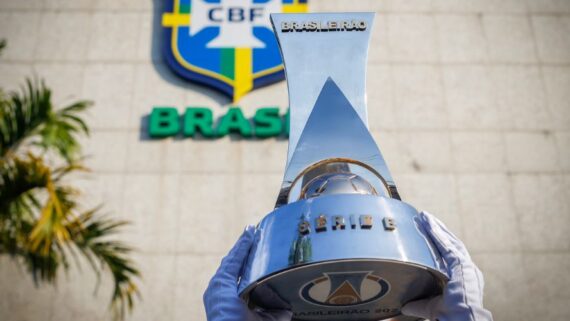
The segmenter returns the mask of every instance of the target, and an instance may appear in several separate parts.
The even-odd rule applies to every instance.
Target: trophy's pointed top
[[[332,77],[328,77],[322,88],[299,139],[286,170],[285,179],[285,184],[293,184],[302,177],[304,182],[320,173],[340,170],[338,164],[342,163],[346,171],[354,172],[355,167],[362,167],[367,169],[359,174],[372,183],[377,191],[383,191],[382,195],[397,197],[395,190],[389,187],[393,184],[393,180],[382,155],[368,129],[351,103]],[[277,203],[288,203],[290,199],[284,200],[282,194]]]
[[[359,147],[369,149],[369,153],[379,153],[378,149],[375,144],[368,146],[360,146],[360,142],[364,139],[372,139],[366,125],[361,119],[352,105],[333,79],[329,76],[324,84],[300,137],[292,156],[291,162],[300,157],[299,153],[307,152],[315,154],[321,157],[329,152],[336,153],[336,157],[340,157],[348,149],[356,143]],[[306,150],[309,148],[315,148],[315,150]],[[332,145],[326,142],[334,142]],[[353,142],[350,140],[358,140]],[[328,150],[329,146],[332,150]],[[343,142],[347,143],[345,146]]]

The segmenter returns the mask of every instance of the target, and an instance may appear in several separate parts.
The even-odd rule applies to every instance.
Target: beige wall
[[[570,53],[570,0],[390,0],[311,0],[312,11],[373,10],[378,12],[370,55],[368,82],[370,123],[404,199],[444,220],[465,242],[486,277],[486,303],[499,321],[565,320],[570,313]],[[54,90],[57,104],[84,97],[96,101],[88,117],[94,134],[85,142],[94,173],[74,181],[87,193],[86,204],[106,203],[106,211],[134,222],[123,236],[139,249],[136,257],[144,274],[143,297],[132,320],[205,320],[200,296],[221,258],[247,223],[254,223],[271,209],[282,176],[287,143],[282,140],[251,141],[224,139],[214,141],[176,140],[147,141],[141,124],[153,105],[203,105],[222,113],[229,101],[214,91],[177,79],[163,63],[160,54],[160,1],[133,0],[0,0],[0,38],[8,39],[8,46],[0,60],[0,87],[13,88],[32,72],[45,78]],[[0,320],[107,320],[108,279],[94,298],[95,279],[84,264],[82,274],[63,275],[58,287],[35,290],[29,277],[6,258],[0,260]],[[286,85],[282,83],[250,93],[239,103],[247,113],[264,106],[287,106]]]

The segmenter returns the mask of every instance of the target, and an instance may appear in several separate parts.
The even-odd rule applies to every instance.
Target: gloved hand
[[[434,298],[411,302],[402,307],[402,314],[437,321],[493,321],[491,313],[483,307],[483,293],[484,281],[481,271],[476,267],[462,242],[446,228],[444,224],[436,218],[428,213],[422,212],[420,216],[420,221],[428,235],[436,246],[447,266],[450,279],[442,295]]]
[[[228,254],[222,261],[220,266],[216,273],[211,280],[208,287],[203,296],[204,304],[208,321],[290,321],[292,317],[292,312],[283,310],[275,311],[249,310],[245,302],[238,295],[238,281],[239,275],[246,260],[254,239],[254,228],[249,225]]]

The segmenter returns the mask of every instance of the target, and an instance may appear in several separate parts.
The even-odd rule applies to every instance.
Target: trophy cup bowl
[[[365,83],[367,50],[374,13],[336,13],[332,14],[275,14],[271,16],[284,61],[289,91],[291,126],[286,170],[275,208],[256,227],[254,243],[239,282],[239,295],[252,306],[268,309],[290,309],[295,320],[414,320],[418,318],[401,316],[401,307],[408,302],[440,295],[448,279],[440,255],[419,223],[418,210],[402,201],[386,164],[367,126]]]

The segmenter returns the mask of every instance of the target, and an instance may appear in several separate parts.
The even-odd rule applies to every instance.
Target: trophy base
[[[256,306],[266,309],[292,309],[295,320],[383,320],[387,319],[403,321],[418,320],[414,317],[401,316],[400,308],[403,303],[440,294],[446,278],[437,271],[431,271],[425,267],[408,263],[370,259],[360,259],[358,260],[343,260],[315,263],[290,269],[270,276],[258,282],[249,294],[249,298]]]
[[[277,209],[265,217],[257,227],[253,246],[241,279],[239,293],[250,305],[266,309],[287,309],[293,311],[295,320],[352,320],[367,321],[395,318],[399,320],[416,320],[401,316],[401,306],[411,301],[440,295],[447,279],[441,257],[418,222],[418,212],[406,203],[388,198],[369,195],[342,194],[321,196],[292,203]]]

